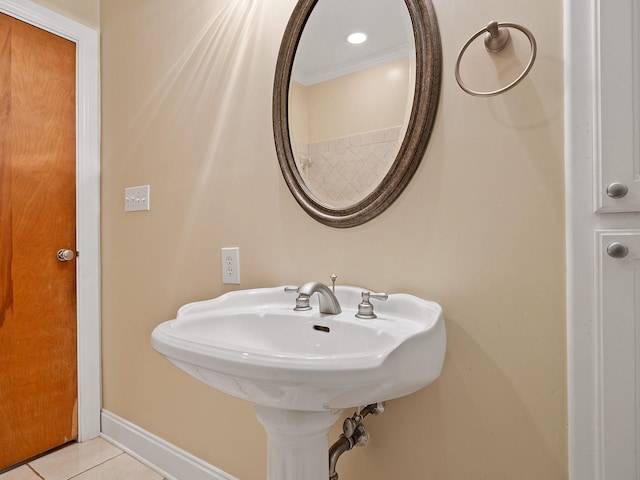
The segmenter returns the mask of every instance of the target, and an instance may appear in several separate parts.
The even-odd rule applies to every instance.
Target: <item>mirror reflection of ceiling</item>
[[[293,80],[307,86],[414,54],[414,45],[412,25],[404,0],[330,0],[319,0],[308,20],[296,52],[292,75]],[[367,41],[358,45],[352,45],[347,42],[347,36],[355,32],[361,32],[367,35]]]

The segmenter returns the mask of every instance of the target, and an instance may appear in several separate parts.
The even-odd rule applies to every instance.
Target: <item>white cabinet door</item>
[[[597,295],[600,304],[596,306],[596,348],[599,352],[596,368],[596,382],[600,385],[598,439],[601,447],[600,478],[604,480],[637,480],[640,476],[636,458],[640,458],[640,259],[640,230],[607,231],[597,231],[598,276]],[[617,252],[612,250],[612,257],[607,250],[615,246],[619,247]],[[625,252],[623,246],[629,251],[623,256]]]
[[[596,119],[595,123],[596,135],[596,211],[604,213],[609,212],[631,212],[640,211],[640,0],[598,0],[598,17],[596,56],[596,89],[598,93],[596,99]],[[629,191],[624,194],[625,186]]]

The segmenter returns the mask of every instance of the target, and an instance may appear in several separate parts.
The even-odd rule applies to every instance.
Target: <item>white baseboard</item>
[[[164,476],[168,480],[238,480],[238,479],[211,465],[143,429],[108,411],[103,409],[101,415],[101,436],[138,460]]]

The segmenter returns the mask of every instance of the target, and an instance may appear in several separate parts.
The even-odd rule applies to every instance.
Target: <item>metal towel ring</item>
[[[475,96],[494,96],[506,92],[515,86],[528,74],[532,67],[536,57],[537,51],[537,45],[534,35],[526,28],[520,25],[512,23],[500,23],[493,21],[485,28],[475,33],[465,44],[459,52],[455,68],[455,77],[460,87],[469,94]],[[467,87],[462,80],[460,74],[460,63],[463,55],[472,42],[481,35],[485,33],[485,47],[492,53],[496,53],[502,50],[508,45],[510,38],[510,34],[508,28],[514,28],[520,31],[526,35],[530,43],[531,49],[531,55],[528,64],[522,73],[511,83],[504,87],[497,90],[485,92],[481,92],[473,90]]]

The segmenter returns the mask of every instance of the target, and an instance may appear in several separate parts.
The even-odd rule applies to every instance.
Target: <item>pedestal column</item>
[[[342,410],[311,411],[284,410],[256,405],[256,412],[258,419],[265,429],[268,437],[268,480],[328,480],[329,471],[328,466],[328,433],[330,428],[339,418]]]

